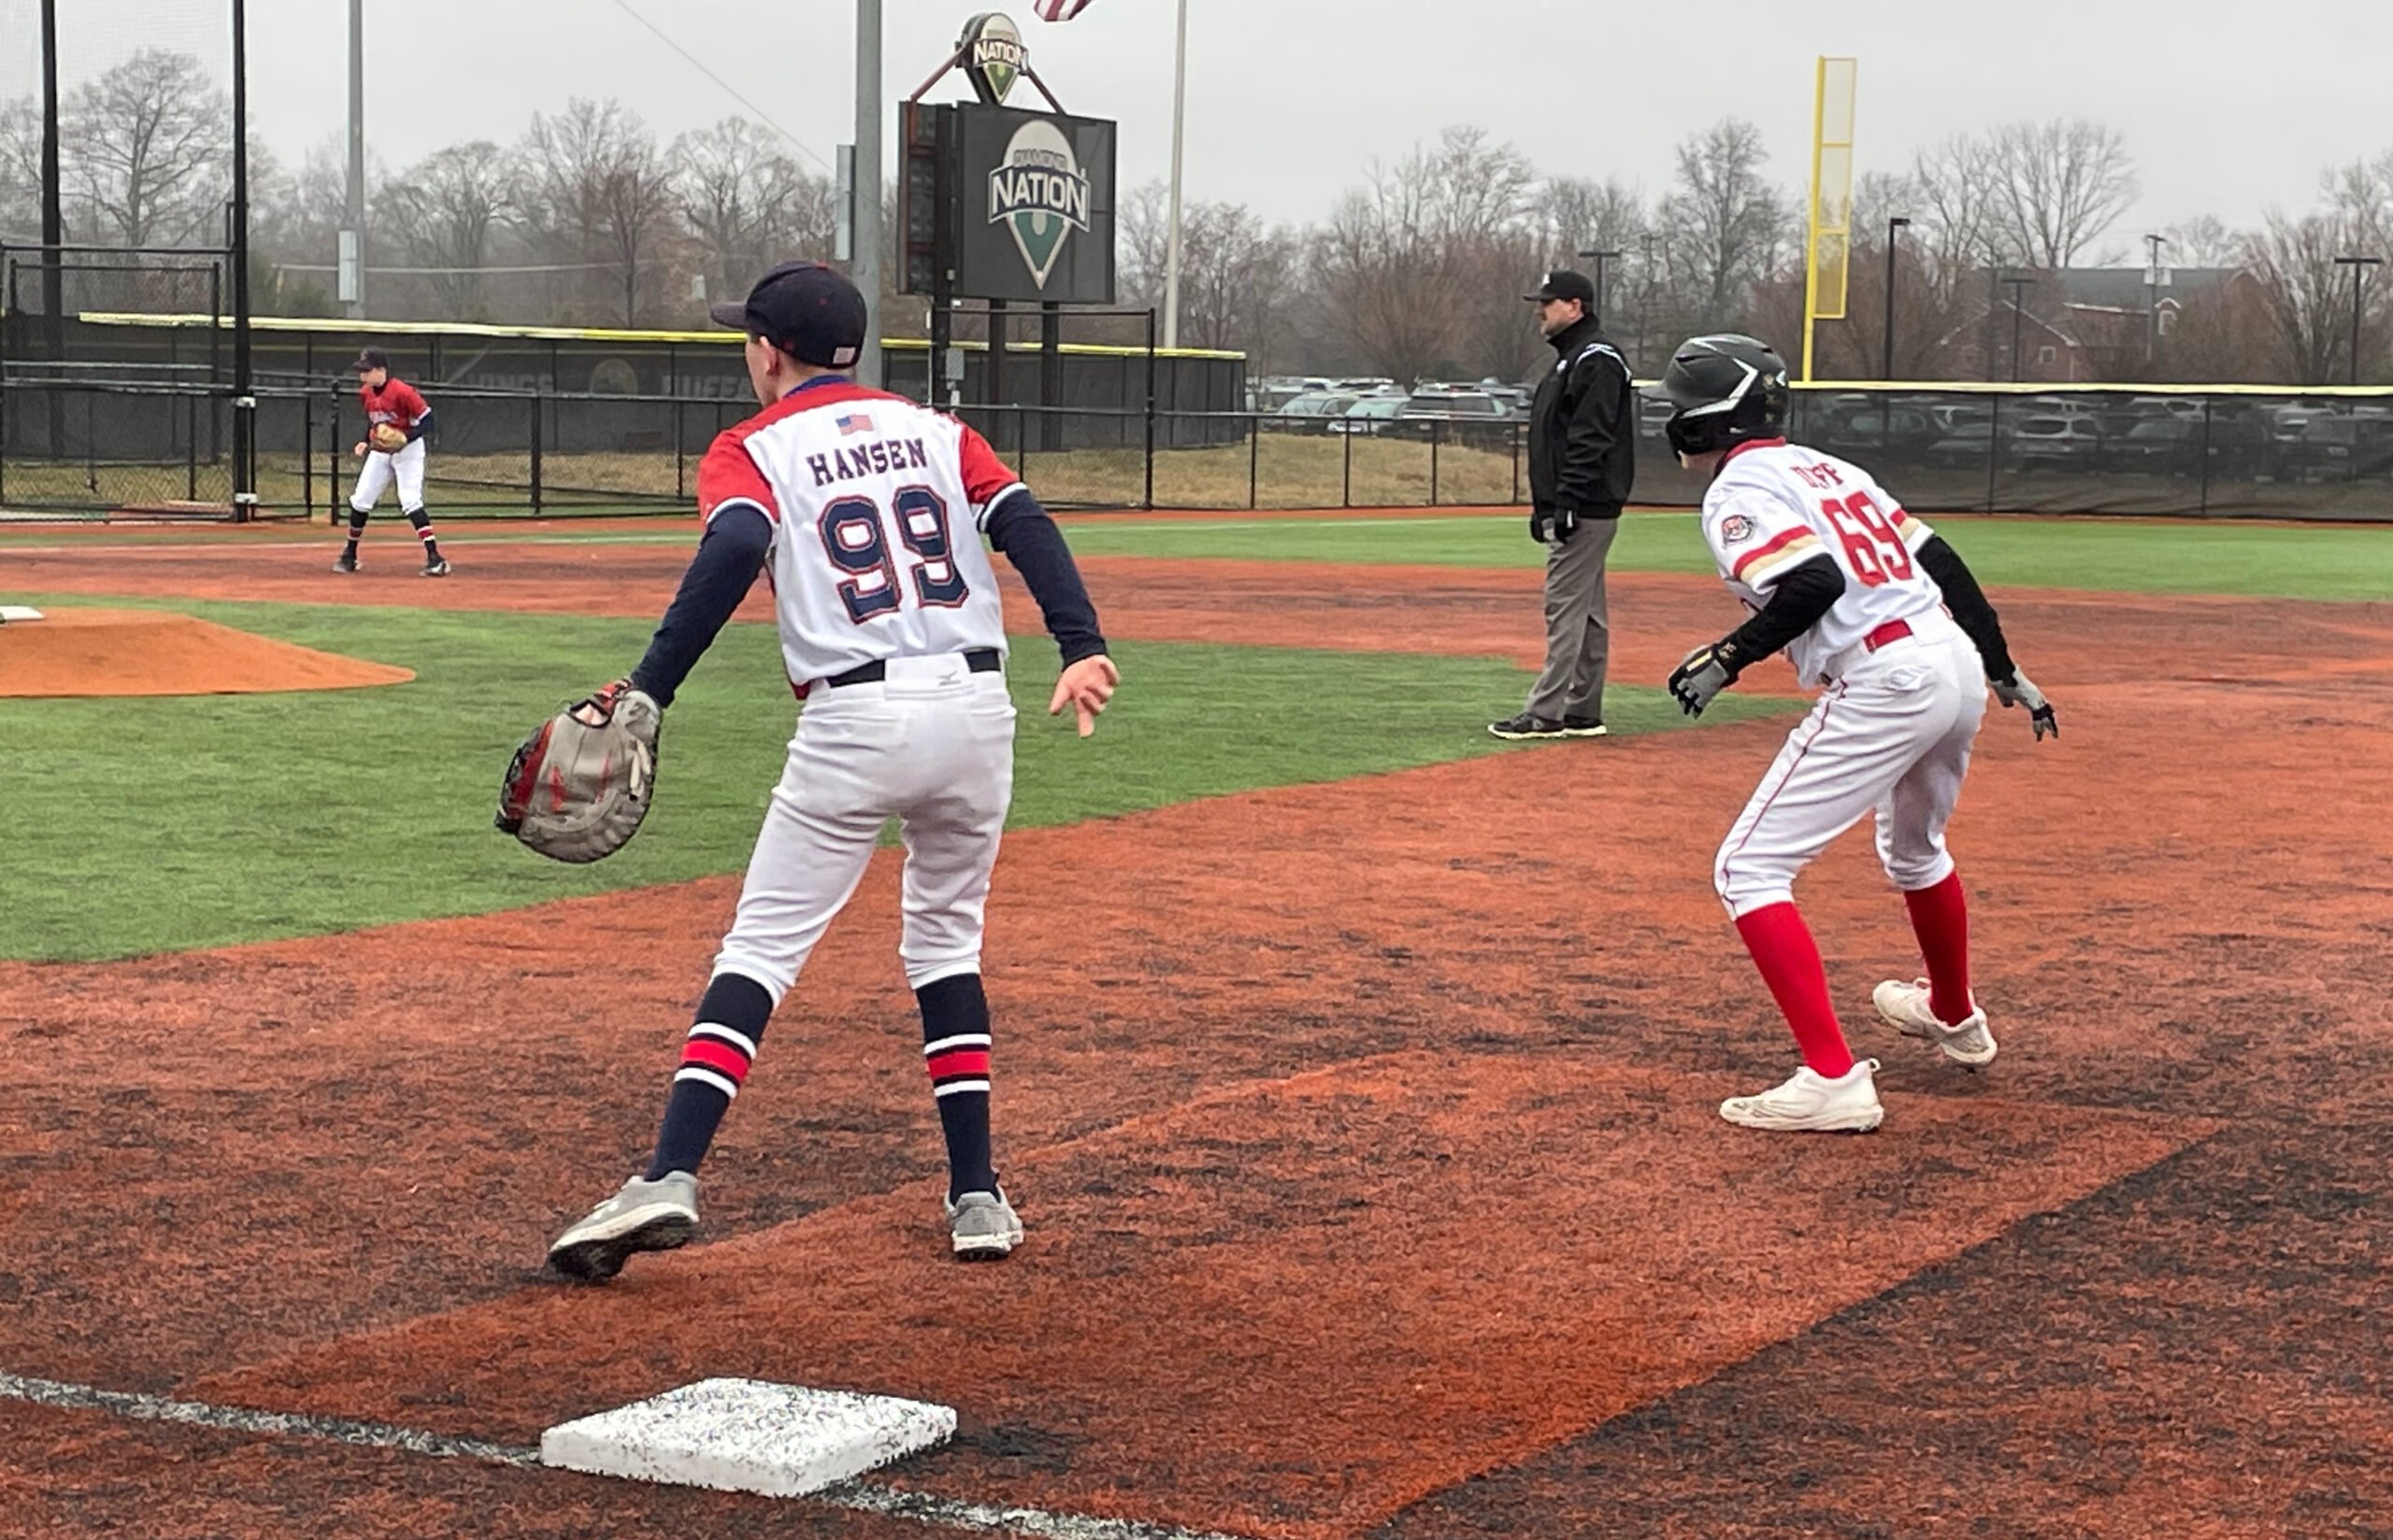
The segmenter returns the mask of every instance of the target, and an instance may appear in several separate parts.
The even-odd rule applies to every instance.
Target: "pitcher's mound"
[[[188,695],[328,690],[403,683],[415,677],[412,671],[314,650],[168,611],[72,608],[48,610],[42,620],[0,623],[0,697]]]

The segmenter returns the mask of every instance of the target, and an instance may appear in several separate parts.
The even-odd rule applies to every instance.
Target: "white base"
[[[33,621],[43,619],[43,613],[38,609],[31,606],[9,605],[0,605],[0,623]]]
[[[549,1466],[656,1482],[782,1496],[803,1495],[947,1442],[956,1430],[957,1414],[948,1406],[888,1397],[720,1377],[685,1386],[657,1397],[554,1426],[541,1435],[540,1461]]]

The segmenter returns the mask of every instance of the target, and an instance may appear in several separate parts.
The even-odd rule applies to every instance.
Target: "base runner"
[[[678,593],[627,685],[665,706],[763,570],[771,586],[787,674],[805,705],[735,912],[681,1049],[652,1160],[616,1192],[556,1239],[547,1255],[558,1272],[595,1281],[614,1276],[632,1253],[681,1247],[698,1228],[695,1172],[756,1055],[769,1019],[864,874],[885,820],[897,818],[906,848],[900,957],[922,1014],[926,1067],[947,1145],[950,1175],[944,1214],[955,1256],[1001,1260],[1025,1234],[992,1162],[990,1127],[991,1018],[982,981],[982,913],[1012,787],[1014,717],[1003,670],[1006,645],[1000,594],[982,535],[1020,571],[1063,655],[1050,714],[1073,706],[1084,737],[1119,681],[1073,560],[1055,523],[972,428],[845,378],[865,339],[866,302],[843,276],[800,262],[767,273],[745,300],[715,307],[716,321],[746,331],[748,371],[764,411],[719,435],[698,469],[698,498],[707,531]]]
[[[1783,648],[1804,683],[1823,691],[1811,715],[1795,729],[1724,842],[1715,864],[1715,887],[1799,1046],[1804,1065],[1779,1088],[1723,1102],[1727,1120],[1758,1129],[1869,1131],[1883,1119],[1870,1061],[1853,1058],[1839,1022],[1817,947],[1791,895],[1795,876],[1843,832],[1874,810],[1880,861],[1904,897],[1927,967],[1925,979],[1880,983],[1872,1002],[1884,1020],[1971,1069],[1993,1062],[1997,1045],[1970,986],[1965,895],[1944,837],[1983,716],[1988,681],[2004,706],[2027,706],[2037,740],[2058,732],[2054,708],[2013,663],[1997,616],[1961,557],[1858,466],[1785,440],[1786,368],[1773,349],[1749,336],[1715,335],[1692,338],[1678,349],[1662,383],[1676,410],[1666,431],[1684,466],[1711,478],[1700,516],[1723,579],[1753,614],[1734,634],[1690,652],[1668,682],[1685,712],[1697,715],[1746,667]]]

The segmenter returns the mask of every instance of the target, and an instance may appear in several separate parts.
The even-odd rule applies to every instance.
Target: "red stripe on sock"
[[[926,1059],[927,1071],[933,1081],[956,1077],[986,1077],[990,1074],[991,1053],[986,1049],[957,1049],[940,1053]]]
[[[682,1060],[683,1064],[699,1064],[724,1073],[737,1084],[743,1083],[751,1064],[749,1058],[729,1045],[709,1038],[686,1039]]]
[[[1735,924],[1765,982],[1785,1018],[1808,1066],[1824,1077],[1835,1079],[1849,1072],[1855,1062],[1837,1019],[1820,954],[1805,921],[1793,903],[1779,903],[1755,910],[1737,919]]]
[[[1930,986],[1930,1009],[1946,1025],[1957,1024],[1971,1014],[1966,896],[1956,871],[1934,886],[1903,895],[1925,962]]]

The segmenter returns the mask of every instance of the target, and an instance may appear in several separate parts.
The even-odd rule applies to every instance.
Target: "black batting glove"
[[[1546,510],[1533,510],[1528,519],[1528,527],[1532,539],[1540,544],[1548,543],[1552,537],[1551,515]]]
[[[1685,715],[1698,718],[1715,696],[1737,680],[1742,665],[1732,644],[1725,639],[1692,649],[1669,677],[1667,687]]]

